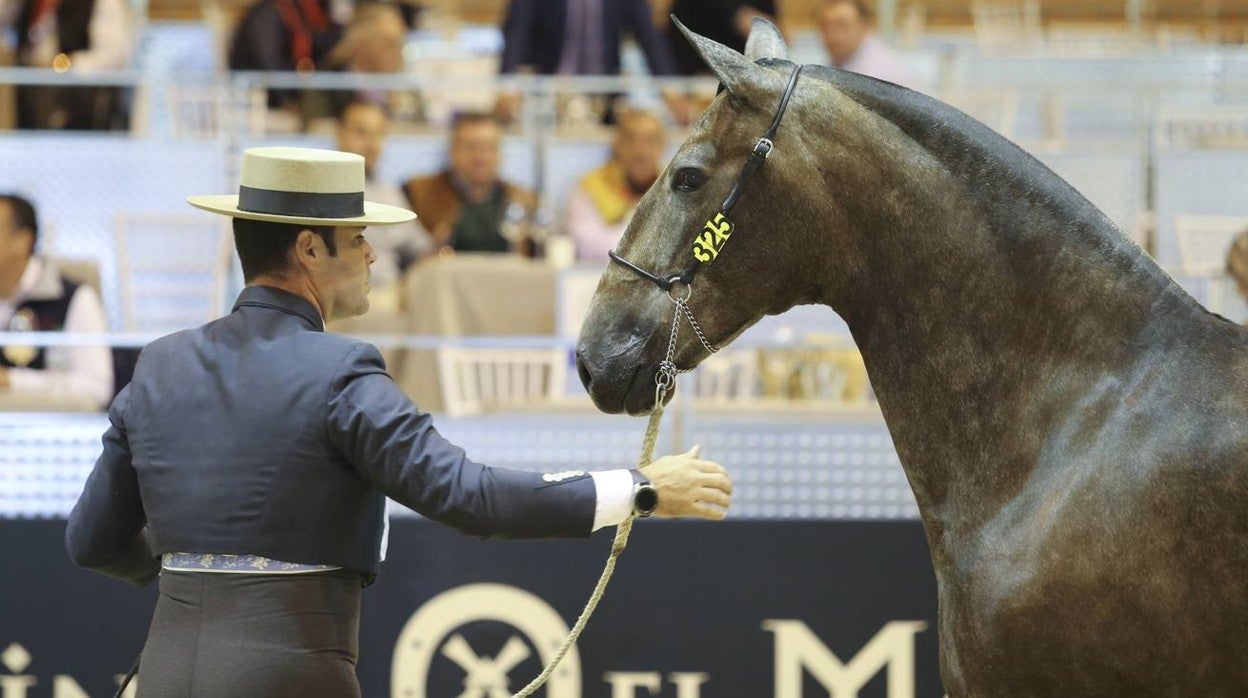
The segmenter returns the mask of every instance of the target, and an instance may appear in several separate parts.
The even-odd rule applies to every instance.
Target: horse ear
[[[788,55],[787,45],[782,35],[775,24],[763,17],[755,16],[752,21],[751,30],[745,46],[745,57],[747,61],[754,62],[764,58],[770,58],[787,59]]]
[[[690,31],[672,14],[672,21],[694,48],[730,94],[739,97],[744,97],[749,86],[759,81],[759,74],[765,71],[746,59],[743,55],[715,41]]]

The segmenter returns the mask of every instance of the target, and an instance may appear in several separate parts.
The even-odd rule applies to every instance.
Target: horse
[[[757,19],[743,54],[681,28],[720,82],[721,90],[639,205],[595,291],[577,346],[577,372],[597,407],[606,413],[646,414],[656,407],[655,383],[694,366],[762,317],[802,304],[825,304],[844,318],[865,362],[871,384],[917,502],[937,581],[941,676],[949,697],[1104,696],[1248,696],[1248,331],[1202,308],[1083,196],[1023,150],[970,117],[926,95],[831,67],[794,65],[775,26]],[[731,188],[740,202],[724,235],[714,209]],[[684,315],[700,326],[669,345],[673,324]],[[774,138],[757,138],[770,120]],[[765,162],[744,175],[761,150]]]

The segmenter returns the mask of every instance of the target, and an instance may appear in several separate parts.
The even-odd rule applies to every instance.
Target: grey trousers
[[[360,690],[356,673],[361,575],[346,570],[320,573],[277,575],[163,571],[159,583],[160,593],[139,668],[137,698],[267,698],[321,696],[328,698],[359,698]]]

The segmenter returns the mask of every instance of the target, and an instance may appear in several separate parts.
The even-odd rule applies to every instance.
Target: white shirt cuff
[[[623,469],[604,471],[593,471],[589,473],[593,480],[596,490],[596,506],[592,531],[596,531],[606,526],[615,526],[624,521],[633,510],[634,494],[634,483],[631,471]]]

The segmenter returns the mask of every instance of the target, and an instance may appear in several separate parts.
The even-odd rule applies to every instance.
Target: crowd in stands
[[[421,259],[451,253],[541,254],[540,241],[526,233],[539,213],[538,194],[501,177],[501,142],[522,109],[519,94],[500,93],[490,111],[458,111],[447,126],[446,166],[435,172],[412,172],[407,181],[387,181],[377,176],[377,166],[393,123],[424,120],[419,95],[390,90],[323,91],[272,89],[267,104],[305,127],[319,119],[334,118],[336,147],[365,157],[367,200],[411,208],[419,215],[413,223],[368,231],[377,259],[372,272],[375,286],[394,286]],[[364,0],[351,7],[326,0],[258,0],[240,15],[228,43],[226,63],[231,70],[395,74],[408,69],[403,48],[420,19],[419,7],[400,0]],[[655,26],[649,0],[511,0],[503,20],[500,74],[613,75],[620,74],[622,39],[630,35],[643,51],[650,73],[661,76],[705,75],[702,62],[673,25]],[[577,182],[553,225],[555,234],[572,243],[577,260],[602,262],[619,240],[638,201],[664,170],[672,129],[689,126],[705,103],[676,91],[663,92],[663,113],[634,109],[619,96],[605,97],[598,113],[614,139],[609,157]],[[0,35],[8,37],[13,65],[85,72],[123,68],[131,63],[139,39],[127,0],[0,0]],[[37,203],[13,194],[0,197],[0,331],[102,332],[107,327],[97,288],[62,274],[54,260],[38,253]],[[40,348],[0,346],[0,391],[35,391],[74,396],[103,406],[112,395],[114,380],[107,348],[83,346]],[[122,88],[34,85],[17,88],[15,125],[23,129],[121,130],[128,128],[127,99]],[[904,85],[912,80],[904,65],[872,28],[872,7],[861,0],[821,0],[812,17],[832,65]],[[776,0],[674,0],[670,8],[690,29],[741,51],[754,17],[777,19]],[[1248,238],[1245,234],[1233,248],[1227,269],[1248,297]]]

